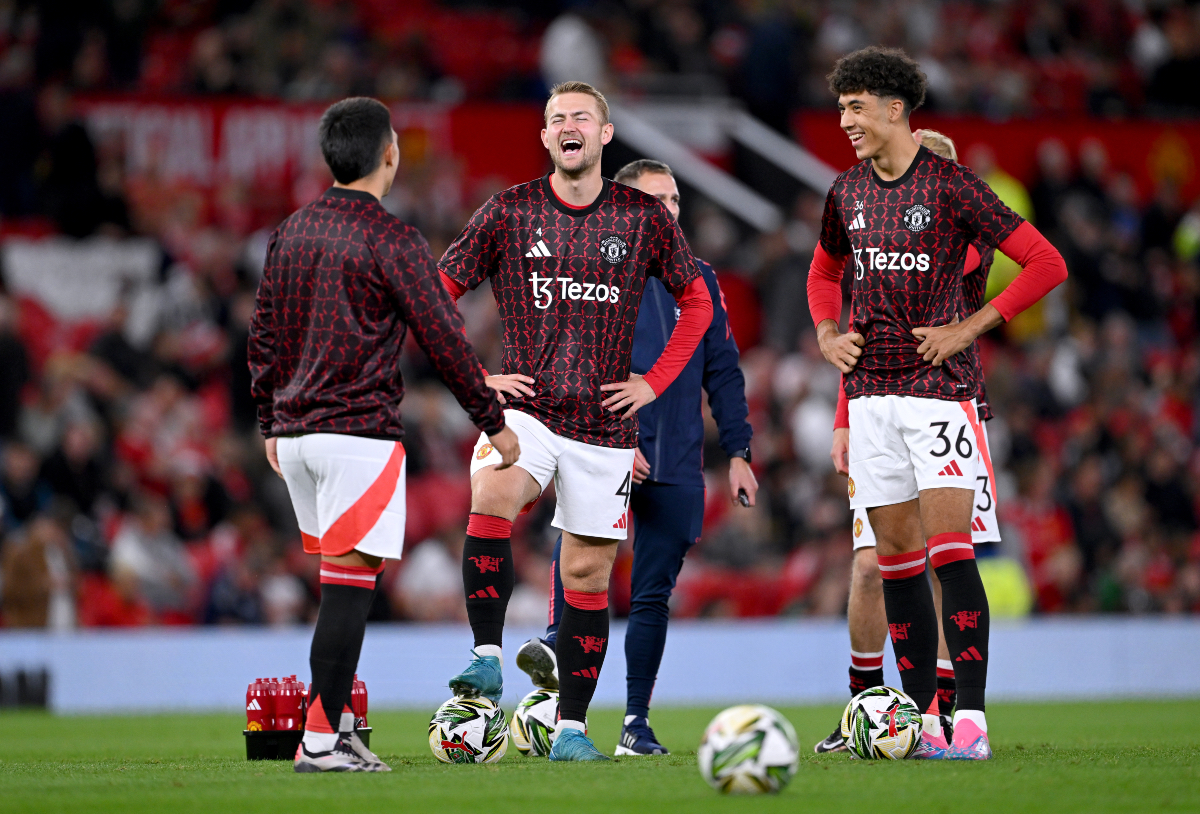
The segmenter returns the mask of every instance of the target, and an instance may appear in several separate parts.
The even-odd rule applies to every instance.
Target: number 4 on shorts
[[[624,508],[628,509],[631,487],[631,480],[632,472],[627,472],[621,485],[615,493],[618,496],[622,496],[624,499]]]

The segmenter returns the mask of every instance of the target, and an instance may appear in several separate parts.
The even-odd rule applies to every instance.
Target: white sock
[[[487,656],[493,656],[499,659],[500,665],[503,668],[503,661],[502,648],[498,645],[479,645],[474,648],[475,654],[480,657]]]
[[[630,724],[641,716],[627,715],[624,718],[624,725],[628,726]],[[645,719],[648,725],[648,718]]]
[[[922,715],[923,727],[923,731],[927,732],[933,737],[940,737],[942,733],[940,717],[937,715],[927,713]]]
[[[953,663],[948,660],[938,659],[936,662],[936,667],[941,669],[953,671]]]
[[[985,735],[987,732],[987,727],[985,715],[984,711],[972,710],[957,710],[954,716],[953,723],[956,730],[961,720],[968,720],[975,724]]]
[[[303,737],[303,742],[304,746],[310,753],[325,752],[332,750],[337,743],[338,733],[322,733],[305,730]]]
[[[574,729],[586,734],[586,727],[585,723],[573,720],[563,719],[558,722],[557,729],[560,732],[567,729]]]
[[[350,734],[355,730],[355,715],[351,712],[343,711],[340,716],[338,729],[340,733]]]

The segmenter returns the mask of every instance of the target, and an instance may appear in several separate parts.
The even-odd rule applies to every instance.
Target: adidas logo
[[[987,529],[980,517],[975,517],[972,521],[971,527],[973,531],[980,532],[986,532]]]
[[[482,599],[495,598],[500,598],[494,587],[488,585],[486,588],[469,595],[468,598]]]
[[[865,230],[865,222],[864,213],[860,211],[851,222],[846,231]]]
[[[256,698],[249,703],[246,709],[251,710],[257,711],[262,709]]]
[[[898,671],[902,671],[910,669],[913,669],[914,665],[905,657],[901,657],[897,662],[897,667]]]
[[[543,240],[539,240],[524,256],[528,258],[535,258],[539,257],[544,258],[552,257],[552,254],[545,244]]]
[[[963,473],[956,461],[952,460],[943,470],[939,472],[939,476],[957,476],[962,477]]]
[[[983,661],[982,657],[975,647],[971,646],[960,654],[961,655],[954,660],[956,661]]]
[[[623,514],[617,523],[612,524],[614,529],[627,529],[628,525],[627,520],[627,514]]]
[[[594,667],[586,668],[580,671],[573,671],[572,674],[576,676],[594,679],[598,679],[598,668]]]

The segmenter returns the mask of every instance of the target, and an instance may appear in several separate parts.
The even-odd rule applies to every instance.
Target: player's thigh
[[[482,432],[472,452],[470,468],[472,491],[472,511],[512,519],[530,508],[554,477],[561,442],[541,423],[519,411],[505,410],[506,424],[517,436],[521,451],[517,464],[503,469],[497,469],[503,458]]]
[[[611,573],[620,541],[605,537],[579,535],[563,530],[558,570],[565,590],[593,593],[602,593],[608,590]]]
[[[879,557],[891,556],[923,550],[925,545],[925,536],[923,532],[918,500],[914,499],[906,502],[874,507],[867,509],[868,518],[876,537],[876,552]]]
[[[405,475],[406,461],[404,446],[397,441],[332,434],[313,434],[304,437],[303,452],[307,467],[317,478],[317,515],[320,528],[320,550],[323,555],[337,557],[355,550],[378,558],[399,559],[402,553],[406,515]]]
[[[667,600],[673,590],[684,559],[690,547],[700,540],[704,506],[704,487],[698,486],[645,482],[636,488],[632,499],[634,544],[631,580],[631,601],[635,605],[643,601]]]
[[[557,505],[552,525],[577,536],[619,540],[626,540],[629,523],[628,511],[632,492],[632,472],[635,450],[604,447],[563,439],[563,447],[558,459],[555,481]]]
[[[866,396],[849,400],[849,419],[850,427],[848,461],[849,465],[848,493],[851,507],[857,509],[901,503],[915,499],[919,493],[909,452],[895,414],[895,396]]]
[[[1001,542],[998,520],[994,478],[986,426],[985,422],[980,422],[979,428],[982,441],[980,445],[981,461],[976,473],[976,489],[971,528],[973,543]]]
[[[320,554],[320,528],[317,513],[317,481],[315,476],[308,468],[303,459],[302,443],[305,436],[279,437],[277,443],[277,454],[281,470],[297,520],[305,552],[312,554]]]

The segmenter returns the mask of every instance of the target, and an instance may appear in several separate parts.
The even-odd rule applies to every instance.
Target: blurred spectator
[[[12,627],[64,630],[75,627],[75,587],[77,568],[68,536],[56,522],[45,515],[37,515],[28,522],[23,531],[10,535],[5,542],[0,557],[0,572],[3,588],[3,612],[5,625]]]
[[[166,502],[158,496],[143,494],[135,498],[133,515],[125,521],[114,537],[109,567],[114,582],[136,585],[137,595],[159,619],[176,622],[187,620],[194,605],[193,591],[196,586],[196,575],[182,543],[172,532],[170,511]]]
[[[6,296],[0,295],[0,441],[11,438],[15,434],[20,408],[20,400],[23,389],[30,379],[28,356],[22,343],[16,332],[16,313],[13,302]]]

